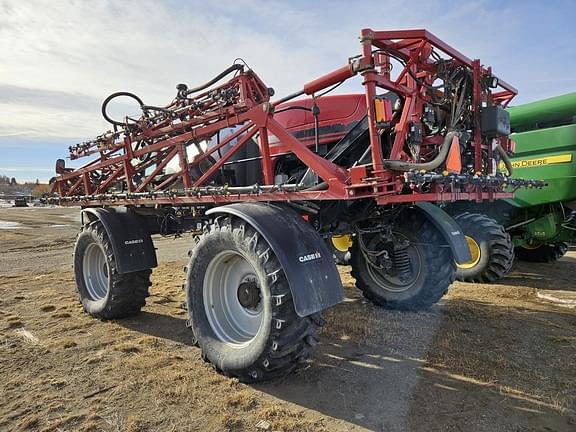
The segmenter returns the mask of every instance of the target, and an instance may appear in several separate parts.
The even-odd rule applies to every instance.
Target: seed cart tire
[[[482,214],[466,212],[454,217],[465,235],[473,258],[468,262],[457,265],[456,278],[462,282],[493,283],[503,278],[511,269],[514,259],[514,247],[510,236],[497,221]]]
[[[570,247],[570,243],[566,242],[557,242],[559,243],[544,244],[536,248],[532,248],[516,247],[516,257],[521,260],[531,262],[547,263],[556,261],[563,257],[566,254]]]
[[[403,213],[402,224],[392,229],[395,237],[409,242],[407,252],[413,273],[409,281],[404,282],[392,276],[384,274],[368,263],[361,250],[360,241],[367,241],[360,235],[355,236],[351,256],[352,275],[356,280],[356,285],[367,299],[378,305],[388,309],[407,310],[420,310],[428,308],[437,302],[444,296],[455,277],[456,266],[451,248],[447,245],[442,235],[432,222],[419,212]],[[378,240],[371,239],[367,243],[373,247],[378,247]]]
[[[145,304],[145,299],[149,295],[148,290],[151,284],[150,279],[151,269],[128,273],[118,274],[112,246],[105,230],[100,221],[94,221],[84,226],[77,238],[74,250],[74,270],[76,285],[80,300],[85,311],[95,317],[103,319],[113,319],[127,317],[138,313]]]
[[[297,315],[284,271],[268,243],[250,224],[237,217],[227,216],[218,218],[200,238],[192,251],[188,266],[185,286],[189,315],[189,324],[202,351],[202,356],[224,374],[236,377],[243,382],[254,382],[270,380],[287,374],[308,357],[310,349],[317,343],[316,333],[323,320],[318,313],[303,317]]]

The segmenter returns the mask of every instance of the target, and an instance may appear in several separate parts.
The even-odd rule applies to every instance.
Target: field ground
[[[310,360],[289,377],[270,383],[248,386],[217,374],[200,356],[185,325],[186,313],[179,307],[183,299],[181,287],[189,237],[157,239],[161,264],[154,272],[151,295],[141,315],[109,323],[93,319],[83,313],[75,294],[70,262],[74,239],[78,229],[78,210],[51,208],[0,209],[0,431],[262,431],[576,431],[576,308],[569,302],[576,297],[576,251],[572,251],[557,263],[545,265],[519,263],[503,283],[488,285],[456,283],[441,303],[425,313],[387,312],[363,301],[345,267],[340,268],[348,301],[326,312],[327,323]]]

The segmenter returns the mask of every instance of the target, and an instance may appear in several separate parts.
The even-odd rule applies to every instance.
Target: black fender
[[[117,271],[121,274],[144,270],[157,267],[157,261],[156,252],[150,234],[140,216],[134,212],[127,208],[109,209],[111,208],[86,208],[81,211],[81,222],[83,226],[87,223],[97,220],[101,222],[111,242],[116,263]]]
[[[414,209],[425,215],[434,225],[439,231],[450,247],[453,253],[454,259],[457,264],[461,264],[469,261],[472,259],[469,248],[464,235],[456,221],[446,212],[434,204],[427,202],[414,203]]]
[[[292,295],[296,313],[302,317],[310,315],[337,304],[344,300],[344,292],[338,271],[332,258],[332,254],[325,242],[313,228],[295,211],[288,207],[262,203],[238,203],[209,209],[206,215],[228,214],[235,216],[247,222],[266,240],[277,257],[286,275]]]

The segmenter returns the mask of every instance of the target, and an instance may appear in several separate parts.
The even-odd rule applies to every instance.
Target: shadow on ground
[[[312,351],[312,358],[291,375],[279,380],[251,386],[256,390],[332,419],[330,423],[341,421],[343,431],[356,427],[379,431],[510,430],[534,431],[539,430],[572,431],[576,427],[573,360],[576,356],[576,316],[573,311],[552,309],[520,299],[531,299],[530,280],[538,290],[546,287],[546,272],[559,275],[550,289],[574,290],[569,278],[576,260],[570,256],[554,264],[519,264],[506,282],[519,292],[501,292],[503,287],[472,284],[459,284],[456,295],[449,296],[429,311],[416,313],[387,311],[369,304],[347,283],[347,302],[326,311],[327,324],[321,335],[321,343]],[[185,325],[185,315],[176,318],[176,308],[170,307],[172,315],[147,311],[133,318],[117,321],[120,325],[137,332],[191,346],[194,340]],[[156,295],[155,307],[163,307],[168,298]],[[491,296],[478,294],[490,289]]]
[[[190,346],[194,346],[195,344],[192,332],[186,326],[186,319],[153,312],[144,311],[134,317],[116,321],[120,325],[128,329],[159,338],[168,340]]]
[[[499,285],[510,285],[524,288],[525,287],[539,289],[553,290],[576,291],[576,281],[574,278],[574,269],[576,266],[576,257],[572,256],[565,256],[558,261],[551,263],[533,263],[516,260],[511,272],[502,280],[496,283]],[[555,275],[555,277],[550,277],[550,275]]]
[[[573,401],[569,396],[573,383],[573,372],[569,372],[570,356],[576,354],[573,341],[563,338],[563,329],[552,335],[549,322],[561,327],[564,319],[576,325],[573,314],[551,313],[494,306],[478,302],[451,300],[427,313],[405,313],[401,319],[397,313],[379,310],[374,314],[373,307],[360,302],[340,306],[342,318],[347,319],[351,313],[360,321],[359,326],[371,326],[381,333],[381,337],[370,336],[368,341],[354,344],[355,334],[333,335],[318,346],[311,361],[294,375],[255,387],[274,396],[372,430],[400,431],[407,430],[462,430],[464,418],[468,430],[525,430],[549,428],[560,431],[574,430]],[[529,323],[532,330],[529,336],[523,330]],[[534,358],[543,358],[547,359],[534,366]],[[369,314],[359,313],[360,308],[369,309]],[[329,320],[339,319],[337,311]],[[416,331],[412,321],[417,322],[420,329]]]

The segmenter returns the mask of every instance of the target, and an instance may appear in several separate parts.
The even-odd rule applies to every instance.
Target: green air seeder
[[[567,251],[571,242],[576,239],[576,92],[509,108],[512,133],[510,137],[516,143],[514,156],[510,157],[513,169],[512,178],[521,179],[538,179],[546,182],[546,188],[516,189],[514,198],[488,203],[456,203],[448,206],[447,211],[455,217],[464,232],[474,259],[470,262],[459,266],[457,278],[464,281],[493,282],[504,276],[511,268],[514,255],[519,259],[536,262],[549,262],[561,258]]]
[[[555,259],[553,249],[566,248],[562,243],[573,240],[576,236],[576,153],[576,93],[568,94],[515,107],[509,109],[513,131],[512,138],[516,143],[516,152],[512,160],[514,170],[513,177],[542,179],[547,183],[547,187],[542,189],[526,189],[517,191],[514,199],[508,201],[520,211],[511,212],[511,219],[503,221],[505,226],[517,225],[517,229],[509,229],[518,248],[517,255],[530,259],[532,257],[539,261],[549,261]],[[543,253],[547,249],[549,253]]]
[[[516,143],[516,152],[512,160],[514,169],[513,178],[531,178],[545,180],[548,186],[542,189],[521,189],[517,191],[513,202],[516,206],[525,208],[556,203],[561,203],[572,207],[576,206],[576,93],[569,94],[514,107],[509,109],[511,117],[511,126],[514,132],[511,137]]]

